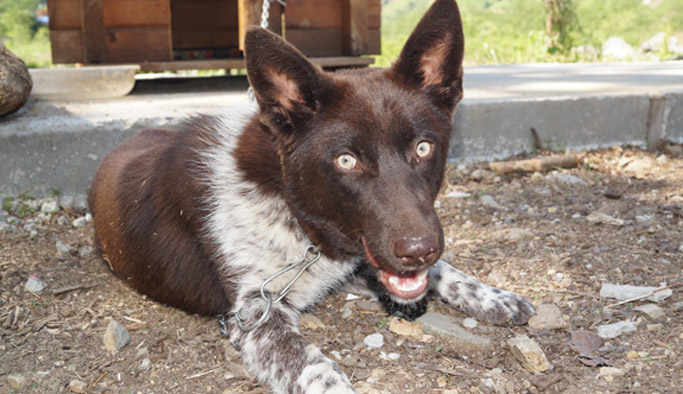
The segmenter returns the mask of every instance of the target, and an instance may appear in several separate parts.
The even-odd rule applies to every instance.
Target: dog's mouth
[[[394,270],[385,268],[379,264],[375,257],[372,253],[364,236],[361,238],[366,257],[369,263],[378,269],[378,278],[388,291],[402,299],[409,300],[417,299],[425,293],[428,287],[428,270],[415,271],[400,273]]]

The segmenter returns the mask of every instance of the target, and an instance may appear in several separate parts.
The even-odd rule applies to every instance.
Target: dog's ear
[[[329,77],[325,76],[319,68],[308,61],[304,55],[280,37],[260,27],[251,27],[247,29],[245,40],[245,53],[248,78],[261,111],[261,121],[273,129],[286,134],[311,117],[319,109],[321,96],[330,84]]]
[[[462,66],[464,51],[464,42],[461,18],[458,7],[454,0],[436,0],[421,20],[407,41],[392,69],[401,82],[412,88],[424,90],[432,99],[437,106],[451,113],[457,104],[461,100],[463,91],[462,84],[463,73]]]

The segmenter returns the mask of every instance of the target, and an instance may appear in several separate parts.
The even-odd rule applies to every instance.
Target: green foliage
[[[44,6],[45,0],[0,0],[0,42],[26,63],[28,67],[48,67],[51,63],[51,58],[48,28],[37,20],[35,16],[38,8]]]

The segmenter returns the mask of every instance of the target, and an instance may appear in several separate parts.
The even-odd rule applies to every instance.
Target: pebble
[[[657,287],[642,286],[622,285],[604,283],[600,290],[600,296],[603,297],[616,299],[622,301],[639,297],[658,289]],[[672,289],[664,289],[666,290],[659,291],[644,299],[646,299],[654,302],[658,302],[670,297],[673,293]]]
[[[336,350],[334,350],[329,353],[336,358],[338,360],[342,360],[342,357],[340,352]]]
[[[70,381],[69,385],[69,389],[73,392],[78,393],[87,393],[87,385],[85,382],[78,380],[75,379]]]
[[[536,309],[537,314],[529,319],[528,324],[531,329],[539,331],[544,330],[552,330],[565,328],[569,327],[562,315],[561,311],[557,305],[553,304],[541,304]]]
[[[64,216],[60,216],[57,220],[57,223],[60,225],[65,226],[69,225],[69,223],[68,219]]]
[[[28,382],[27,378],[20,374],[9,374],[11,375],[7,375],[7,379],[8,383],[12,389],[18,389],[16,390],[23,388]]]
[[[572,185],[587,186],[587,183],[582,179],[572,175],[563,173],[558,173],[549,176],[549,179],[555,180],[561,183]]]
[[[346,319],[350,317],[352,313],[351,307],[353,304],[353,302],[347,302],[342,309],[342,316],[341,314],[342,319]]]
[[[25,284],[25,287],[32,292],[37,293],[39,293],[48,285],[36,275],[30,275],[28,279]]]
[[[384,344],[384,338],[381,333],[375,333],[365,337],[363,341],[366,346],[371,349],[381,348]]]
[[[602,325],[598,326],[598,335],[604,339],[608,339],[615,338],[622,334],[627,332],[631,332],[636,330],[636,323],[629,321],[623,321],[607,325]]]
[[[53,214],[59,211],[59,205],[57,201],[51,198],[48,198],[42,202],[40,209],[41,212],[45,214]]]
[[[394,317],[391,317],[389,321],[388,327],[390,331],[396,334],[401,336],[410,337],[417,340],[421,339],[423,335],[423,331],[419,324],[415,322],[410,322],[406,320]]]
[[[683,301],[678,301],[680,302],[676,302],[671,305],[671,310],[675,311],[676,312],[683,311]]]
[[[506,232],[504,237],[506,241],[511,242],[518,242],[528,240],[533,238],[534,234],[530,231],[525,229],[517,228],[513,228]]]
[[[371,300],[358,300],[357,302],[356,300],[356,305],[360,310],[372,312],[382,312],[385,310],[384,309],[381,303],[377,301]]]
[[[467,198],[471,196],[471,193],[458,191],[456,189],[445,194],[445,197],[450,198]]]
[[[382,351],[380,351],[380,358],[384,359],[385,360],[393,361],[397,360],[401,358],[401,356],[400,354],[395,352],[391,352],[387,354]]]
[[[463,318],[462,324],[465,328],[472,329],[476,328],[478,324],[478,321],[474,319],[470,318],[465,318],[464,320]]]
[[[72,208],[77,212],[81,214],[85,214],[88,208],[87,196],[83,195],[79,195],[74,197],[73,206]]]
[[[663,309],[654,304],[644,304],[646,305],[641,305],[634,308],[634,310],[641,312],[647,315],[650,319],[657,320],[662,318],[666,315]]]
[[[83,246],[78,252],[80,257],[88,257],[92,255],[95,249],[91,246],[89,245],[85,245],[87,246]]]
[[[611,382],[614,380],[614,377],[620,377],[625,375],[626,371],[622,369],[613,367],[600,367],[599,373],[598,377],[603,377],[606,381]]]
[[[489,349],[492,345],[490,338],[475,335],[462,328],[454,317],[434,312],[427,312],[417,320],[424,332],[441,337],[446,345],[455,349],[464,348],[474,351],[480,351]]]
[[[75,199],[73,195],[67,195],[69,194],[65,195],[61,195],[59,198],[59,205],[64,209],[73,209],[74,205],[74,199]]]
[[[662,329],[663,328],[663,324],[658,323],[656,324],[647,324],[647,326],[646,326],[648,331],[658,331]]]
[[[151,365],[151,360],[148,358],[143,358],[139,365],[138,369],[142,371],[145,371],[149,369]]]
[[[327,327],[319,318],[314,315],[308,313],[301,315],[300,320],[299,320],[301,327],[314,330],[319,329],[323,329]]]
[[[85,216],[81,217],[80,217],[73,220],[72,223],[73,226],[79,228],[85,227],[85,226],[87,223],[88,222]]]
[[[507,343],[516,359],[517,358],[525,369],[533,373],[547,371],[551,367],[543,351],[537,343],[526,335],[522,335],[509,339]]]
[[[59,252],[63,254],[68,254],[71,250],[71,246],[65,243],[60,240],[57,240],[55,244],[58,251]]]
[[[112,320],[109,324],[103,338],[105,347],[105,349],[113,353],[115,353],[122,348],[127,345],[131,342],[131,337],[128,331],[118,321]]]
[[[616,218],[606,214],[598,212],[591,212],[586,218],[587,221],[595,223],[606,224],[617,226],[622,226],[625,224],[624,220]]]
[[[481,195],[480,200],[481,204],[487,207],[494,209],[502,209],[501,205],[497,203],[493,197],[489,195]]]

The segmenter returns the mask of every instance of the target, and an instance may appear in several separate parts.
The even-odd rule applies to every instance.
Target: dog
[[[113,272],[134,289],[154,299],[192,313],[226,316],[227,333],[251,373],[278,393],[351,393],[355,390],[341,368],[301,335],[298,328],[298,316],[335,290],[375,295],[406,315],[420,313],[428,293],[476,319],[496,324],[523,324],[535,313],[533,306],[520,295],[487,286],[439,259],[444,249],[443,231],[433,204],[442,185],[452,129],[452,115],[463,94],[463,34],[459,10],[454,0],[436,0],[413,32],[392,68],[324,72],[283,39],[261,28],[251,27],[245,37],[246,67],[257,105],[218,116],[196,116],[184,122],[177,130],[152,129],[139,132],[109,153],[99,167],[89,193],[98,246]]]

